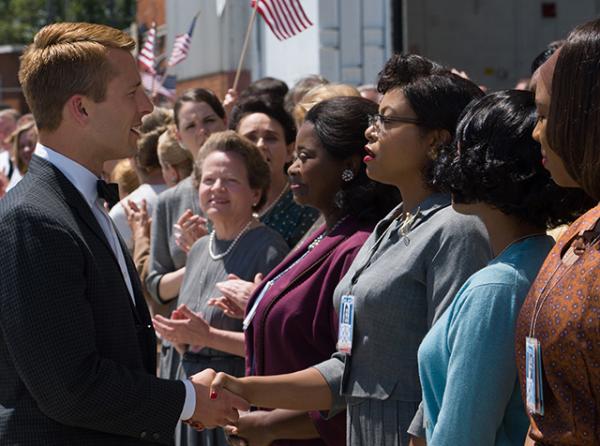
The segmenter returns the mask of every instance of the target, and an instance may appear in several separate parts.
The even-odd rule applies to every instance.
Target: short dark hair
[[[244,90],[240,94],[240,100],[255,96],[265,96],[269,98],[269,101],[283,104],[285,96],[288,92],[289,89],[287,85],[284,81],[271,77],[264,77],[253,82]]]
[[[213,110],[221,119],[225,119],[225,111],[220,101],[212,90],[202,88],[197,88],[193,89],[187,90],[176,100],[174,107],[174,120],[177,128],[179,129],[179,111],[185,102],[197,102],[199,103],[203,102],[209,105]]]
[[[368,116],[377,113],[377,104],[365,98],[348,96],[334,98],[320,102],[309,110],[304,121],[313,124],[315,134],[328,154],[335,159],[344,160],[358,155],[361,159],[364,155],[364,148],[368,141],[365,136],[365,132],[368,127]],[[343,214],[349,214],[364,220],[377,221],[384,217],[389,211],[399,203],[400,196],[397,188],[379,183],[370,179],[366,173],[366,166],[361,161],[359,170],[353,179],[348,182],[344,182],[336,197],[336,205],[343,210]]]
[[[257,113],[261,113],[266,115],[278,122],[282,127],[284,131],[285,143],[289,144],[295,141],[296,131],[296,127],[293,118],[285,110],[282,103],[269,101],[267,97],[263,96],[257,97],[249,97],[239,102],[233,109],[229,122],[229,128],[237,131],[241,121],[245,117],[251,114]]]
[[[260,151],[251,141],[231,130],[225,131],[212,134],[206,141],[200,149],[197,160],[194,165],[194,172],[193,183],[197,188],[202,178],[202,165],[205,159],[212,153],[218,151],[226,153],[234,153],[241,157],[247,170],[249,184],[252,189],[260,190],[261,194],[259,200],[253,207],[253,211],[258,211],[266,203],[267,195],[270,185],[270,170]]]
[[[444,74],[451,71],[442,65],[416,54],[397,54],[393,55],[385,64],[383,69],[379,72],[378,77],[377,89],[382,95],[392,89],[401,87],[421,77],[433,74]]]
[[[420,77],[400,87],[420,123],[419,127],[424,131],[431,130],[444,130],[448,132],[449,139],[446,143],[436,148],[436,152],[430,155],[430,161],[424,166],[422,174],[425,185],[434,190],[438,189],[434,182],[434,172],[437,161],[438,153],[443,147],[448,145],[454,137],[457,123],[465,107],[474,99],[482,97],[484,93],[472,82],[452,73],[442,74],[442,75],[435,74]]]
[[[403,93],[411,108],[415,113],[419,122],[419,126],[423,131],[436,130],[444,130],[448,132],[451,140],[454,136],[456,124],[463,110],[470,101],[484,95],[480,88],[472,82],[453,73],[442,65],[419,55],[409,55],[395,54],[386,63],[383,70],[379,74],[377,88],[380,93],[385,94],[390,91],[398,89]],[[432,159],[423,168],[423,181],[427,187],[436,190],[433,177],[437,154],[433,152]]]
[[[548,140],[551,148],[562,160],[569,175],[591,196],[597,200],[600,200],[600,137],[598,131],[600,120],[600,18],[575,27],[560,50],[553,76],[550,108],[546,128]]]
[[[571,222],[589,208],[589,198],[579,190],[561,188],[553,182],[549,173],[543,166],[540,146],[531,136],[536,123],[534,95],[531,91],[508,90],[492,93],[471,103],[465,110],[458,125],[454,145],[458,150],[442,150],[436,167],[434,179],[439,188],[452,193],[454,202],[469,203],[482,202],[494,207],[508,215],[512,215],[523,221],[540,227],[549,228]]]

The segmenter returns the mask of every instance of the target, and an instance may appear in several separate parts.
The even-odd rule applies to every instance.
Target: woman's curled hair
[[[470,203],[483,202],[496,208],[508,215],[514,215],[523,221],[540,227],[551,228],[572,221],[589,207],[589,198],[579,190],[560,188],[553,182],[549,173],[543,166],[540,146],[531,136],[536,123],[534,96],[530,91],[508,90],[492,93],[471,103],[465,110],[458,124],[453,146],[441,152],[434,174],[434,181],[440,189],[451,192],[455,203]]]

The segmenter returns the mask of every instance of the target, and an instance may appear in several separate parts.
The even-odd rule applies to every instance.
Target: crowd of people
[[[485,92],[462,73],[419,55],[393,55],[380,70],[377,86],[334,84],[317,75],[306,76],[290,89],[278,79],[264,78],[221,99],[205,87],[184,91],[172,106],[153,106],[142,88],[131,51],[134,41],[122,32],[100,25],[63,23],[42,28],[23,55],[19,76],[32,115],[0,110],[0,245],[4,254],[0,294],[0,406],[0,443],[10,445],[119,444],[174,443],[178,446],[557,445],[600,445],[600,173],[600,138],[596,130],[600,116],[600,18],[578,26],[564,40],[551,43],[532,63],[532,77],[518,89]]]

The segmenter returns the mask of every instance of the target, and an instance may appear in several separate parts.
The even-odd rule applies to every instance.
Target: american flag
[[[263,18],[276,37],[280,40],[285,40],[303,31],[313,25],[304,11],[299,0],[252,0],[251,5]]]
[[[154,54],[156,35],[156,24],[152,22],[152,27],[148,30],[147,35],[142,48],[138,56],[138,60],[144,69],[150,73],[154,74],[156,73],[155,66],[155,54]]]
[[[174,45],[172,52],[167,64],[168,67],[171,67],[181,62],[187,58],[191,43],[191,39],[197,19],[197,14],[193,19],[189,29],[187,33],[180,35],[175,38]]]

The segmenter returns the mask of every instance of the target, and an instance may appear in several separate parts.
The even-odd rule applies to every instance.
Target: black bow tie
[[[108,183],[103,180],[97,180],[97,188],[98,196],[106,201],[111,209],[116,203],[118,203],[120,199],[118,189],[118,185],[115,183]]]

